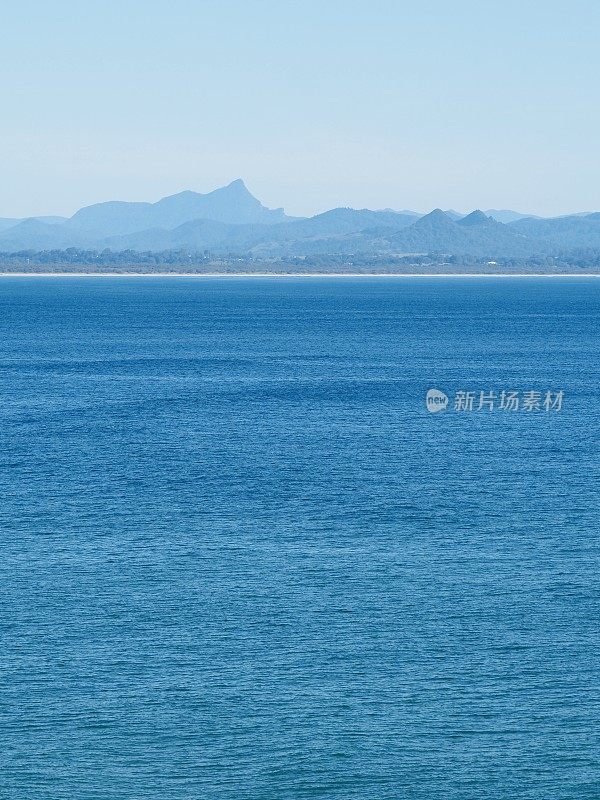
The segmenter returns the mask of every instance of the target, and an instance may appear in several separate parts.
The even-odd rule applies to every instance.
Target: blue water
[[[9,800],[480,800],[581,800],[600,797],[600,501],[600,281],[589,279],[312,279],[2,278],[0,287],[0,797]],[[562,412],[427,413],[423,397],[432,386],[442,390],[565,390]]]

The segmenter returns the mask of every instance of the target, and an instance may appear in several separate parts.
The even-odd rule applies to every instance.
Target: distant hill
[[[67,218],[58,216],[42,216],[40,217],[33,217],[24,219],[20,218],[0,218],[0,233],[15,227],[21,223],[26,221],[33,220],[41,222],[50,225],[56,225],[61,224],[67,220]]]
[[[92,235],[98,238],[113,235],[121,235],[152,228],[172,229],[184,223],[197,219],[204,219],[234,224],[273,224],[287,220],[283,209],[272,210],[265,207],[248,190],[242,180],[236,180],[228,185],[207,194],[186,191],[162,199],[155,203],[109,202],[97,204],[81,209],[66,223],[67,229]]]
[[[0,218],[0,233],[4,231],[13,227],[23,220],[18,219],[6,218]]]
[[[122,237],[115,237],[104,240],[103,245],[116,249],[129,248],[137,250],[178,248],[215,249],[226,251],[245,250],[257,250],[263,253],[315,252],[315,243],[332,239],[337,242],[342,238],[376,225],[383,225],[393,230],[405,227],[414,222],[415,217],[388,211],[355,210],[348,208],[338,208],[310,218],[294,220],[278,224],[264,225],[228,225],[207,220],[194,220],[170,230],[152,229]],[[326,253],[331,251],[331,246],[323,244]]]
[[[242,180],[236,181],[206,194],[186,190],[153,203],[114,201],[92,205],[78,211],[71,218],[51,217],[25,219],[0,219],[0,251],[5,252],[79,249],[125,251],[159,251],[174,250],[245,255],[262,258],[303,257],[319,255],[358,255],[369,256],[434,253],[459,256],[519,258],[552,255],[568,249],[600,248],[600,212],[547,219],[526,216],[510,210],[484,212],[479,210],[466,214],[438,209],[424,215],[406,211],[336,208],[309,218],[289,218],[282,209],[269,209],[250,193]]]
[[[504,223],[510,223],[525,218],[533,218],[534,215],[525,214],[511,210],[500,210],[492,209],[485,211],[485,214],[499,222]]]
[[[394,252],[419,252],[423,253],[434,252],[457,254],[483,255],[501,253],[505,255],[520,255],[534,251],[538,244],[530,243],[517,233],[510,230],[504,225],[494,220],[478,210],[455,221],[438,208],[419,220],[408,228],[389,238],[389,247]]]
[[[600,213],[591,213],[586,215],[576,215],[547,219],[533,218],[533,217],[522,219],[510,224],[509,228],[521,235],[532,239],[545,241],[552,249],[581,248],[600,248]]]
[[[192,251],[203,251],[209,249],[225,252],[246,251],[256,239],[261,237],[262,231],[271,227],[267,225],[235,225],[217,221],[201,219],[188,221],[171,230],[159,229],[155,228],[122,236],[108,237],[101,242],[102,246],[114,250],[124,250],[128,249],[140,251],[155,250],[184,249]]]
[[[89,243],[86,237],[78,237],[67,229],[64,223],[56,224],[49,224],[38,219],[32,218],[20,222],[10,227],[0,235],[0,249],[4,251],[58,249],[63,249],[74,246],[84,246]]]
[[[358,210],[346,207],[333,209],[310,218],[295,221],[288,224],[285,228],[279,227],[279,231],[285,231],[286,236],[296,238],[329,235],[341,235],[358,231],[378,225],[383,225],[395,228],[407,227],[420,217],[411,213],[400,213],[389,210],[375,211],[366,209]]]
[[[455,220],[439,208],[410,225],[399,230],[393,230],[387,227],[364,230],[352,241],[345,241],[344,245],[350,248],[344,252],[359,252],[373,254],[388,252],[395,255],[436,253],[454,255],[492,256],[496,254],[507,256],[522,256],[544,251],[545,244],[539,240],[531,240],[492,219],[479,210]]]

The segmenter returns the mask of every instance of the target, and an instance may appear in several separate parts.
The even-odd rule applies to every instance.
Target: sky
[[[164,1],[106,0],[102,2],[14,0],[3,5],[0,57],[0,216],[69,215],[82,206],[110,199],[153,201],[186,188],[206,192],[241,176],[251,191],[270,207],[284,206],[289,214],[308,215],[338,206],[427,210],[438,207],[460,210],[506,208],[547,215],[600,209],[600,3],[596,0],[454,0],[450,2],[323,0]]]

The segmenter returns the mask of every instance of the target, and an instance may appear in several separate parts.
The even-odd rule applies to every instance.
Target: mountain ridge
[[[439,253],[484,256],[518,256],[551,254],[558,249],[600,247],[600,213],[578,214],[553,218],[526,216],[513,211],[485,212],[477,209],[467,214],[438,208],[426,214],[408,211],[357,209],[341,206],[307,218],[288,217],[282,208],[269,209],[250,193],[243,180],[238,179],[205,194],[188,189],[153,202],[108,201],[84,207],[68,218],[54,217],[19,219],[0,219],[0,251],[8,252],[79,248],[143,251],[175,249],[256,255],[264,257],[303,256],[318,254],[355,254]],[[504,214],[505,222],[496,218]]]

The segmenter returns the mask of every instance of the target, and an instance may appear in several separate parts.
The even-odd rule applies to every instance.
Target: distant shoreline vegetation
[[[106,249],[101,251],[73,248],[35,251],[0,252],[0,272],[7,273],[87,272],[94,273],[188,273],[192,274],[215,273],[271,273],[276,274],[297,273],[365,273],[411,274],[425,271],[442,274],[460,271],[478,273],[524,273],[600,272],[600,249],[582,249],[563,252],[553,256],[542,255],[520,258],[489,255],[485,257],[436,253],[422,254],[376,255],[320,254],[298,257],[257,258],[246,254],[215,255],[208,252],[192,252],[181,250],[150,251],[142,252],[127,250],[113,251]]]

